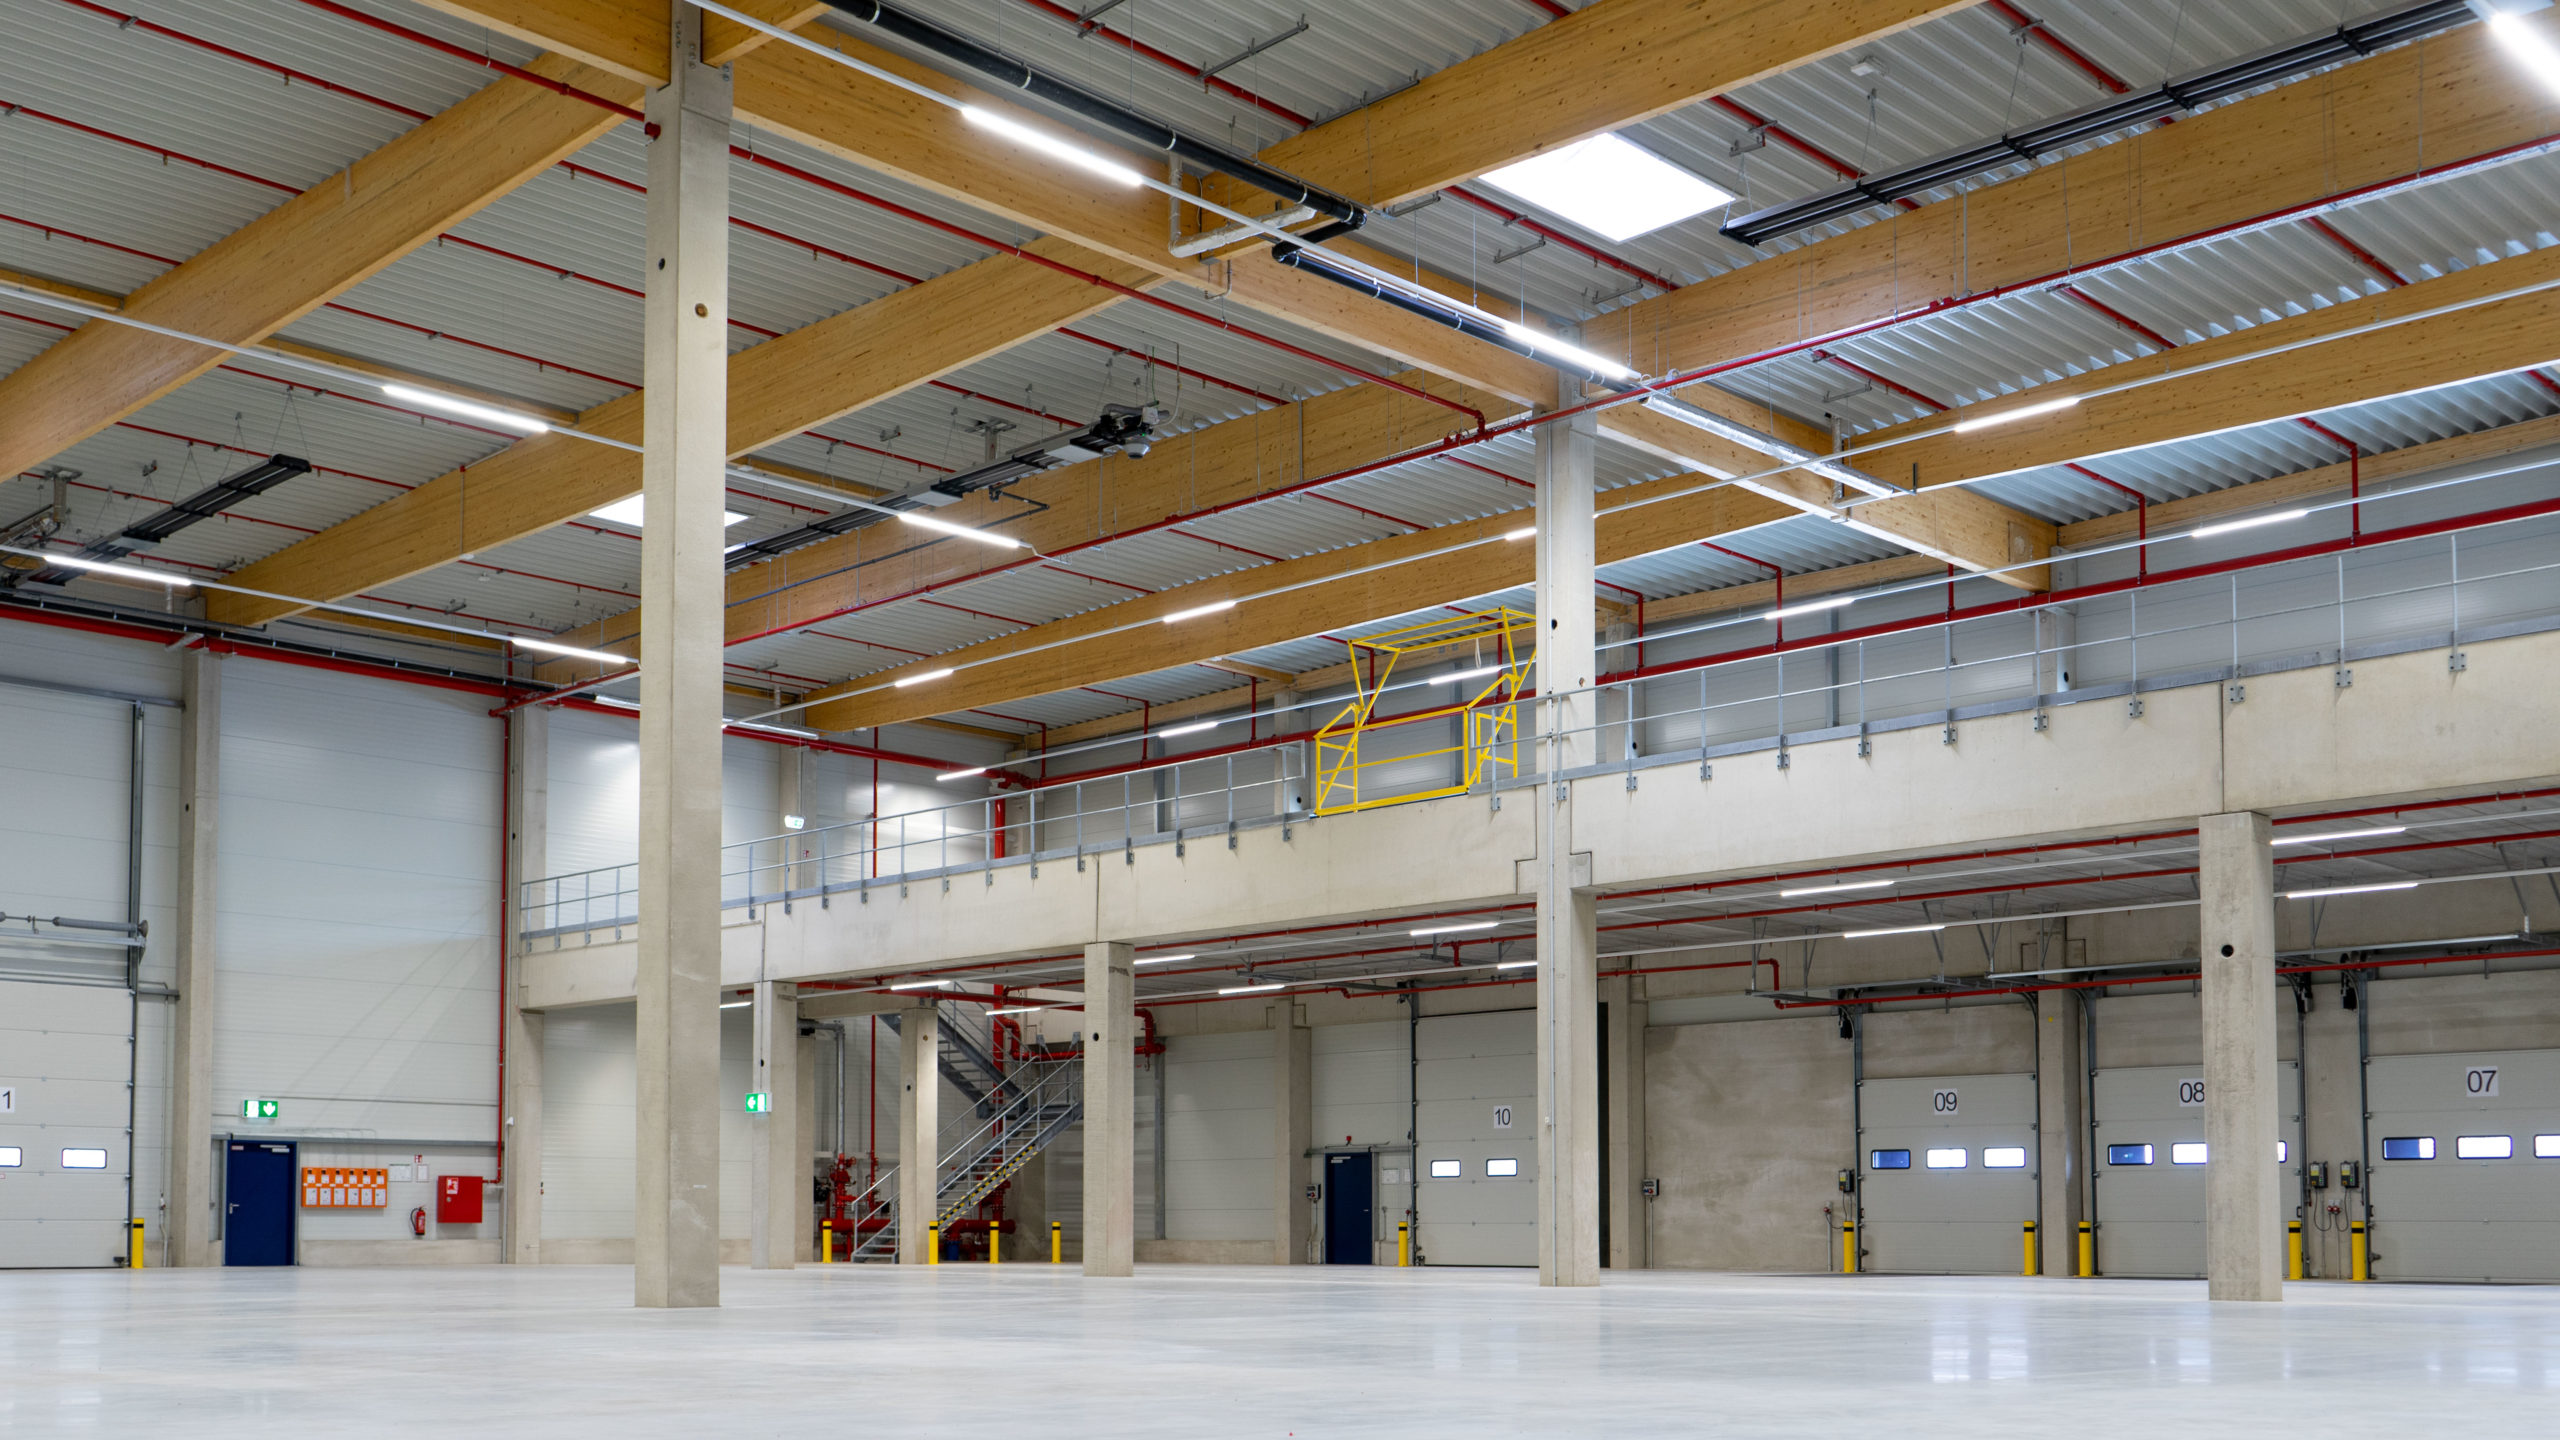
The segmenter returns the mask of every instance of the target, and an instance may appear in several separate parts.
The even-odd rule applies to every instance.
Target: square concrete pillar
[[[1085,1149],[1083,1179],[1083,1273],[1089,1277],[1125,1277],[1132,1274],[1134,1255],[1134,946],[1119,942],[1099,942],[1086,946],[1083,1081]]]
[[[1305,1197],[1311,1141],[1311,1031],[1299,1022],[1299,1005],[1292,999],[1268,1006],[1269,1025],[1273,1033],[1274,1160],[1273,1177],[1273,1259],[1277,1265],[1307,1264],[1312,1232],[1313,1207]]]
[[[1537,1055],[1538,1095],[1538,1251],[1541,1286],[1583,1286],[1599,1284],[1600,1255],[1599,1156],[1601,1117],[1595,897],[1569,888],[1569,866],[1547,866],[1538,901]]]
[[[2200,819],[2200,932],[2207,1152],[2207,1279],[2214,1300],[2280,1301],[2285,1263],[2283,1172],[2277,1161],[2280,1116],[2273,872],[2269,820],[2262,814],[2242,812],[2207,816]]]
[[[1535,430],[1537,546],[1535,590],[1537,619],[1536,668],[1540,733],[1562,737],[1544,760],[1566,770],[1594,762],[1597,753],[1593,728],[1597,713],[1594,697],[1584,693],[1595,677],[1596,552],[1594,531],[1596,419],[1588,413]],[[1580,402],[1574,381],[1560,381],[1558,407]]]
[[[798,1036],[796,1073],[798,1078],[796,1165],[793,1172],[795,1232],[794,1257],[800,1264],[818,1261],[815,1182],[822,1170],[817,1162],[819,1037],[811,1033]]]
[[[187,652],[182,662],[176,966],[167,1238],[170,1265],[205,1266],[221,1263],[213,1245],[216,1233],[213,1072],[217,976],[216,945],[221,709],[221,661],[217,655],[198,649]]]
[[[507,719],[506,793],[507,867],[501,878],[504,921],[499,941],[508,961],[504,971],[507,994],[502,997],[503,1035],[502,1153],[500,1198],[502,1258],[506,1263],[535,1264],[540,1258],[542,1202],[543,1072],[544,1015],[520,1008],[524,946],[519,937],[527,927],[522,907],[525,884],[547,876],[547,773],[550,709],[537,706],[515,711]]]
[[[2075,991],[2053,990],[2034,995],[2037,1043],[2038,1152],[2040,1275],[2066,1278],[2077,1274],[2077,1224],[2083,1216],[2088,1169],[2088,1134],[2083,1099],[2087,1080],[2082,999]]]
[[[1640,1190],[1648,1171],[1645,1137],[1646,1126],[1645,1049],[1649,1007],[1641,995],[1641,980],[1624,976],[1599,983],[1605,1014],[1608,1237],[1604,1263],[1611,1269],[1643,1269],[1648,1263],[1648,1203]]]
[[[938,1193],[939,1129],[938,1011],[929,1003],[899,1015],[900,1077],[898,1170],[894,1216],[899,1264],[924,1264],[932,1252],[928,1227],[935,1223]]]
[[[756,1269],[790,1269],[796,1262],[799,1234],[806,1228],[808,1159],[800,1143],[802,1086],[798,1071],[801,1050],[797,990],[793,984],[759,980],[753,991],[753,1055],[749,1087],[767,1096],[765,1112],[748,1116],[750,1143],[750,1265]]]
[[[701,11],[672,2],[670,80],[645,97],[650,126],[645,244],[642,589],[636,1036],[635,1297],[641,1307],[714,1306],[719,1295],[719,1029],[721,781],[725,591],[723,509],[727,452],[727,250],[730,84],[728,73],[700,64]]]

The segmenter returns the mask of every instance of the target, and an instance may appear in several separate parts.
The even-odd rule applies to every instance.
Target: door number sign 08
[[[1959,1114],[1959,1091],[1952,1089],[1940,1089],[1934,1091],[1932,1097],[1932,1110],[1936,1115],[1951,1116]]]
[[[2205,1081],[2199,1078],[2179,1080],[2178,1087],[2178,1104],[2182,1107],[2189,1108],[2200,1107],[2205,1104]]]

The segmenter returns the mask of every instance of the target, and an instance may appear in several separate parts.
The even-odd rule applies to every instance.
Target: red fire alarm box
[[[483,1220],[483,1177],[464,1175],[439,1176],[436,1201],[436,1219],[441,1224],[478,1224]]]

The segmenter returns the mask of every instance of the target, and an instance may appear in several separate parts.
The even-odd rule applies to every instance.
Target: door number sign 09
[[[1932,1097],[1932,1109],[1935,1114],[1946,1116],[1952,1116],[1959,1113],[1959,1091],[1952,1089],[1940,1089],[1934,1091]]]

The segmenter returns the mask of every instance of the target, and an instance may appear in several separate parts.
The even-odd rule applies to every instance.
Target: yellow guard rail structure
[[[1464,793],[1484,781],[1517,776],[1523,755],[1518,702],[1531,683],[1536,625],[1533,615],[1507,607],[1440,618],[1347,642],[1356,690],[1355,698],[1316,732],[1314,812],[1322,816]],[[1470,699],[1382,717],[1375,713],[1400,664],[1425,653],[1444,652],[1470,646],[1475,664],[1454,677],[1463,687],[1483,681]],[[1364,775],[1380,766],[1413,762],[1456,753],[1464,757],[1458,784],[1374,796],[1364,792]],[[1463,717],[1462,739],[1456,745],[1381,754],[1372,737],[1390,729],[1453,715]]]

